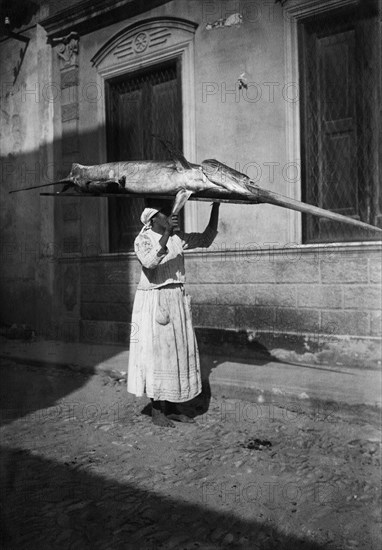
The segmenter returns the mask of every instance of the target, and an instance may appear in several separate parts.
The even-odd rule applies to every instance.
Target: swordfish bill
[[[258,203],[270,204],[305,213],[339,222],[345,223],[362,228],[375,231],[382,232],[382,229],[377,227],[331,211],[299,201],[295,199],[262,188],[257,185],[247,176],[233,169],[214,159],[209,159],[202,162],[202,167],[204,172],[211,181],[226,188],[235,187],[235,191],[241,187],[245,188],[250,191]]]

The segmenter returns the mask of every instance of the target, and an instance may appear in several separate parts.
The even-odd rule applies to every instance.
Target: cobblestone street
[[[8,360],[2,363],[1,418],[1,518],[4,548],[13,549],[196,549],[240,548],[247,549],[357,549],[374,550],[381,547],[380,443],[380,411],[373,408],[315,404],[302,400],[293,402],[259,400],[255,403],[219,397],[202,396],[188,407],[195,416],[195,424],[178,424],[171,430],[152,425],[147,399],[136,400],[126,393],[126,380],[104,375],[89,376],[77,370],[20,365]],[[271,445],[255,445],[254,439],[270,441]]]

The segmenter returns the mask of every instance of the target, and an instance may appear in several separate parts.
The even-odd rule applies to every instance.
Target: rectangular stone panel
[[[61,119],[63,123],[73,120],[77,120],[79,117],[79,110],[78,103],[70,103],[72,104],[62,105],[61,108]]]
[[[298,302],[297,303],[298,307],[319,308],[327,308],[334,309],[342,307],[342,287],[339,285],[330,285],[308,284],[306,285],[302,284],[297,286]]]
[[[280,259],[274,262],[275,278],[276,282],[281,283],[311,283],[319,281],[319,262],[310,255],[308,256],[303,255],[295,260],[291,261]]]
[[[364,336],[369,335],[369,313],[358,311],[321,311],[321,330],[324,334],[355,335]]]
[[[276,329],[276,308],[268,307],[256,307],[258,306],[251,307],[241,306],[236,308],[235,315],[235,328],[253,330],[262,330],[272,332]]]
[[[88,302],[132,304],[134,298],[136,287],[135,285],[125,284],[123,283],[97,284],[86,283],[82,285],[81,292],[81,302]]]
[[[283,309],[280,308],[276,310],[276,330],[288,332],[303,332],[316,333],[319,331],[320,321],[319,311],[314,309],[291,309],[287,308]]]
[[[232,305],[271,305],[281,307],[294,306],[296,302],[296,289],[294,285],[286,285],[250,284],[187,284],[188,293],[192,295],[194,303],[202,303]]]
[[[235,312],[234,307],[224,306],[214,306],[194,305],[192,308],[192,315],[194,326],[201,326],[219,328],[234,328]]]
[[[69,167],[71,166],[72,162],[76,162],[78,156],[77,154],[75,158],[73,155],[79,152],[79,147],[78,124],[78,119],[69,119],[62,123],[62,152],[63,156],[67,155],[69,162],[65,162],[65,160],[63,157],[63,162]],[[65,177],[67,174],[65,172]]]
[[[78,152],[79,148],[79,142],[78,135],[71,135],[69,136],[64,136],[62,142],[62,148],[63,154],[67,154],[66,155]]]
[[[367,285],[357,286],[353,285],[344,288],[344,309],[357,309],[366,310],[370,309],[375,310],[381,310],[382,306],[382,301],[381,286],[365,286]]]
[[[70,202],[71,203],[64,204],[63,207],[63,218],[64,222],[71,221],[76,221],[78,220],[80,216],[79,211],[79,205],[78,203]]]
[[[376,260],[373,259],[369,259],[369,279],[370,283],[381,284],[382,284],[382,261],[380,256],[380,258]]]
[[[80,323],[80,338],[82,342],[85,342],[97,344],[103,343],[104,344],[121,344],[128,345],[131,328],[131,324],[127,322],[103,321],[96,321],[82,320]],[[91,360],[91,353],[88,359]]]
[[[131,284],[136,285],[139,279],[140,271],[138,263],[124,257],[118,260],[104,259],[93,262],[87,261],[82,264],[81,269],[81,280],[83,285],[90,284]]]
[[[81,305],[81,318],[84,320],[104,320],[126,322],[130,322],[131,318],[132,306],[129,304],[109,304],[97,302],[98,303],[82,302]]]
[[[371,335],[377,337],[381,338],[382,336],[382,316],[381,312],[371,312],[370,315],[370,331]]]
[[[78,91],[79,91],[77,86],[72,86],[66,88],[61,91],[61,106],[78,103]]]
[[[68,236],[63,238],[63,253],[67,254],[74,253],[79,253],[81,250],[79,237],[75,235],[71,235],[73,236]]]
[[[343,255],[343,256],[330,262],[320,262],[321,279],[322,283],[360,283],[367,282],[368,278],[368,267],[365,259],[356,259],[347,257]]]
[[[78,86],[79,78],[79,74],[78,67],[73,66],[66,69],[63,69],[60,74],[61,74],[61,88],[62,90],[66,88],[74,86]]]
[[[187,279],[195,283],[209,283],[214,282],[218,279],[219,283],[282,283],[319,282],[319,262],[310,255],[303,255],[292,260],[282,256],[254,256],[250,261],[238,256],[228,256],[225,261],[218,261],[213,257],[208,255],[198,258],[193,257],[187,260]]]
[[[251,263],[234,258],[229,258],[225,261],[215,261],[212,257],[198,258],[186,259],[186,270],[187,280],[193,283],[214,283],[218,281],[220,283],[242,283],[271,282],[275,281],[274,269],[270,263],[255,262]]]

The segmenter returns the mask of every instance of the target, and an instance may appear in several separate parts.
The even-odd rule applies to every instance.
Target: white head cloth
[[[145,228],[142,229],[149,229],[151,226],[151,218],[161,210],[158,208],[145,208],[142,213],[140,219]]]

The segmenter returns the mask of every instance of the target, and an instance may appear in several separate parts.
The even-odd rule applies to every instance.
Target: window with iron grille
[[[382,227],[379,160],[380,104],[380,52],[378,15],[370,2],[353,9],[328,14],[299,22],[299,46],[302,132],[301,142],[303,186],[303,198],[306,202]],[[374,232],[350,228],[343,224],[307,215],[303,218],[303,237],[305,243],[364,240],[381,238]]]
[[[182,124],[180,70],[180,60],[174,60],[167,63],[153,66],[106,82],[106,111],[107,147],[108,161],[147,160],[165,160],[170,157],[158,140],[152,135],[158,135],[170,141],[177,149],[182,150]],[[109,198],[109,252],[124,252],[132,250],[135,237],[142,227],[140,215],[145,205],[144,199],[125,199]]]

